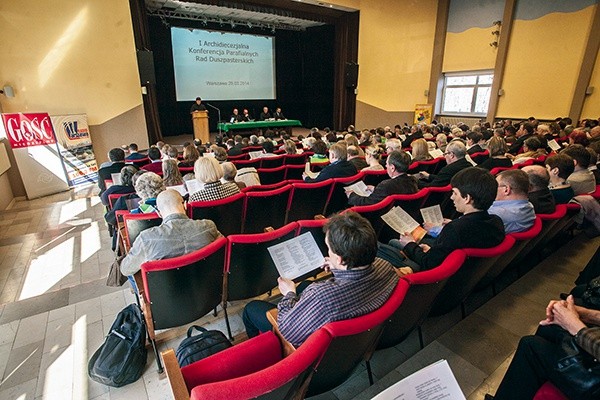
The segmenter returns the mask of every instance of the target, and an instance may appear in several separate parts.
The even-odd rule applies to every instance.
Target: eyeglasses
[[[450,152],[444,152],[443,155],[444,156],[450,155],[454,153]]]

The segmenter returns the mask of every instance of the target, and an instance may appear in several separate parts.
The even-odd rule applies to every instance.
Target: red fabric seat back
[[[220,232],[224,235],[238,234],[242,232],[243,210],[246,195],[243,193],[239,193],[223,199],[211,201],[200,201],[188,203],[187,208],[187,212],[189,217],[196,220],[203,219],[208,219],[213,221]]]

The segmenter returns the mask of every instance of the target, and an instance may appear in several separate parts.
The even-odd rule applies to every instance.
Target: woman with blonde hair
[[[168,187],[174,186],[178,186],[183,184],[183,179],[178,167],[177,161],[174,159],[166,159],[168,160],[163,160],[162,164],[163,180],[165,186]]]
[[[222,167],[216,159],[212,157],[201,157],[196,162],[194,166],[195,179],[204,186],[203,188],[191,194],[188,201],[204,201],[219,200],[240,193],[240,190],[234,182],[223,184],[220,180],[224,174]]]
[[[508,148],[504,139],[498,136],[494,136],[487,142],[487,149],[489,153],[489,158],[477,166],[489,170],[499,167],[508,168],[512,167],[512,162],[506,155]]]
[[[210,146],[210,150],[214,155],[214,159],[215,159],[220,163],[227,161],[227,153],[225,149],[221,147],[214,144]]]
[[[369,170],[376,171],[380,170],[384,170],[384,167],[380,164],[381,159],[381,155],[383,151],[380,147],[376,146],[368,146],[365,151],[365,158],[368,166],[362,169],[362,171]]]
[[[284,142],[283,149],[285,152],[285,154],[292,155],[298,154],[297,153],[297,148],[296,144],[293,140],[289,140],[289,139]]]
[[[425,161],[432,160],[432,156],[429,153],[429,148],[426,140],[422,138],[415,140],[411,143],[412,151],[412,161]]]

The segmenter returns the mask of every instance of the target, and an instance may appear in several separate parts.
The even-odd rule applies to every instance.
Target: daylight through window
[[[476,116],[483,116],[487,114],[489,103],[493,78],[491,71],[483,71],[479,72],[460,73],[445,74],[441,114],[445,114],[467,116],[471,115]]]

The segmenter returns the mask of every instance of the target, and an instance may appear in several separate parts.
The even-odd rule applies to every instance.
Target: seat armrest
[[[173,349],[169,349],[166,351],[161,353],[163,360],[165,371],[175,400],[189,400],[190,396],[182,374]]]
[[[266,314],[268,320],[273,327],[273,331],[279,339],[280,343],[281,343],[283,356],[284,358],[292,354],[296,349],[290,342],[285,339],[281,333],[278,328],[277,318],[278,312],[277,307],[267,311]]]

